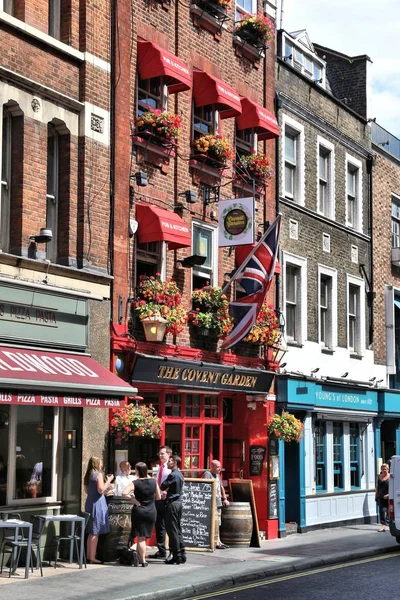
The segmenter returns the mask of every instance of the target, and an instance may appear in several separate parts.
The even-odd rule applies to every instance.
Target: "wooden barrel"
[[[127,546],[131,530],[131,516],[132,504],[122,497],[111,496],[107,498],[110,530],[108,534],[99,537],[98,552],[99,558],[106,562],[113,562],[118,560],[121,549]]]
[[[222,510],[222,522],[220,530],[220,535],[221,541],[229,546],[250,546],[253,527],[253,523],[250,503],[246,502],[231,502],[229,506],[224,507]]]

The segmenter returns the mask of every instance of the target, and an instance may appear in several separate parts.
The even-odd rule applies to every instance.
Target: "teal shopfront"
[[[304,434],[300,443],[280,443],[280,533],[284,537],[288,523],[295,523],[300,532],[321,526],[371,522],[376,522],[375,487],[377,453],[375,449],[380,437],[376,434],[378,419],[378,391],[371,386],[359,385],[355,382],[346,383],[335,380],[317,380],[311,377],[277,376],[277,410],[286,410],[301,418],[304,424]]]
[[[377,428],[376,432],[377,440],[377,456],[382,458],[383,463],[389,461],[391,456],[400,452],[400,390],[385,389],[379,391],[378,397],[379,409],[379,417],[377,423]]]

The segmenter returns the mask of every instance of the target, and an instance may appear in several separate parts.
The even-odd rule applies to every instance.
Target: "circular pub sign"
[[[248,226],[248,217],[246,213],[241,208],[237,208],[229,211],[226,215],[224,219],[224,226],[226,230],[230,235],[235,236],[240,234],[247,230]]]

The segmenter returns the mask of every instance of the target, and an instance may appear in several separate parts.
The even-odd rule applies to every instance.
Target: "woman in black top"
[[[155,479],[149,477],[146,464],[142,462],[138,462],[135,466],[135,474],[138,478],[132,482],[123,490],[122,495],[131,499],[134,505],[132,509],[131,518],[132,527],[131,532],[131,536],[132,540],[137,537],[137,552],[139,561],[143,567],[147,567],[146,556],[146,538],[151,537],[152,531],[155,525],[157,514],[155,505],[155,501],[161,498],[159,487]]]
[[[389,487],[389,467],[385,462],[381,467],[381,471],[377,479],[376,492],[375,498],[379,508],[379,514],[381,526],[381,528],[377,531],[382,532],[386,531],[386,527],[388,524],[388,519],[387,515],[388,509]]]

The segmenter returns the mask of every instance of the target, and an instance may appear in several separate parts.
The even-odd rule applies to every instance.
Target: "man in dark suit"
[[[162,491],[167,491],[165,503],[165,524],[169,539],[169,545],[172,556],[165,561],[166,564],[181,564],[186,562],[186,556],[181,528],[182,506],[182,494],[184,482],[184,478],[179,469],[181,462],[181,457],[172,454],[168,461],[168,466],[170,473],[161,486]]]
[[[167,553],[165,545],[165,506],[166,492],[161,492],[161,500],[156,500],[157,519],[156,522],[156,535],[158,548],[157,552],[149,556],[149,558],[163,559],[167,559]],[[166,445],[159,448],[159,456],[160,464],[156,478],[156,480],[160,488],[162,484],[167,478],[170,473],[170,470],[167,465],[169,459],[172,453],[172,449]]]

